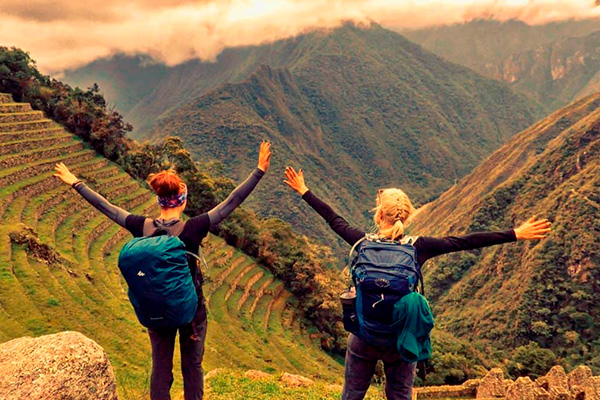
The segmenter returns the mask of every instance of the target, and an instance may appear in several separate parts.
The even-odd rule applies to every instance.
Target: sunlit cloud
[[[141,0],[126,2],[115,0],[90,0],[86,2],[31,0],[3,0],[0,4],[0,45],[20,47],[30,52],[45,73],[55,73],[82,65],[99,58],[121,53],[132,55],[144,53],[171,66],[192,59],[212,60],[226,47],[260,44],[297,35],[310,30],[334,28],[349,20],[364,24],[374,22],[391,27],[414,28],[467,21],[475,18],[516,19],[532,24],[575,18],[600,17],[600,8],[597,0],[384,0],[247,0],[203,1],[181,0]]]

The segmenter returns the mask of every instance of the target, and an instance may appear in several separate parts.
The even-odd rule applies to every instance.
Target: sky
[[[76,68],[97,59],[120,53],[131,55],[148,54],[158,61],[173,65],[192,59],[213,60],[226,47],[260,44],[290,37],[315,29],[332,29],[349,20],[366,25],[373,22],[392,28],[417,28],[463,22],[479,18],[492,18],[500,20],[517,19],[530,24],[539,24],[573,18],[577,19],[600,16],[600,0],[308,0],[85,0],[0,0],[0,45],[19,47],[31,53],[43,73],[58,74],[66,69]]]

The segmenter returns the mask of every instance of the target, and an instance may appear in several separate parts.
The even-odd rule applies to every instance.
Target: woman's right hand
[[[284,180],[284,184],[285,183],[302,196],[308,191],[308,188],[306,187],[303,172],[301,168],[297,173],[293,168],[288,166],[285,171],[285,175],[288,180]]]
[[[65,183],[72,186],[78,179],[73,173],[71,173],[64,163],[62,163],[62,162],[55,165],[55,170],[58,172],[53,175],[59,178]]]
[[[522,240],[543,239],[547,237],[547,233],[551,232],[551,223],[546,219],[537,220],[535,216],[533,216],[519,227],[514,229],[517,240]]]

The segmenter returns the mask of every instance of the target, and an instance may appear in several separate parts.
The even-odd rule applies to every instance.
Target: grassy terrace
[[[52,176],[55,162],[64,162],[90,185],[114,203],[134,213],[156,216],[158,211],[154,198],[148,190],[112,163],[97,154],[79,139],[25,104],[14,103],[10,96],[0,94],[0,304],[0,342],[23,336],[35,336],[67,330],[77,330],[95,340],[106,349],[116,372],[121,399],[146,399],[150,367],[150,349],[146,331],[137,321],[127,298],[127,287],[116,267],[119,250],[131,236],[88,204],[72,190]],[[329,383],[340,383],[342,366],[322,351],[296,311],[296,299],[265,269],[218,237],[211,236],[205,240],[204,252],[209,265],[205,288],[209,306],[209,326],[204,367],[208,370],[223,366],[234,369],[257,369],[277,374],[287,372],[320,379]],[[10,233],[26,231],[41,244],[47,245],[57,262],[10,238]],[[182,384],[180,374],[176,371],[174,398],[180,396]],[[214,393],[210,398],[227,398]]]

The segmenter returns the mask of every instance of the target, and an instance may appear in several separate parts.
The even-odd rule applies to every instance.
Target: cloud
[[[323,1],[319,0],[137,0],[126,2],[118,0],[89,0],[84,3],[70,0],[3,0],[0,4],[0,45],[20,47],[30,52],[43,71],[52,74],[118,53],[133,54],[147,53],[156,59],[171,65],[195,58],[212,61],[224,47],[260,44],[297,35],[315,28],[334,28],[348,20],[364,23],[374,21],[385,26],[412,28],[467,21],[474,18],[519,19],[532,25],[571,18],[582,18],[600,16],[598,0],[348,0]]]

